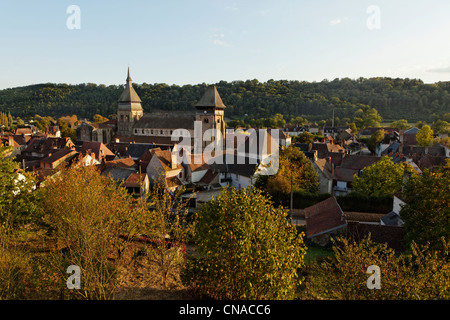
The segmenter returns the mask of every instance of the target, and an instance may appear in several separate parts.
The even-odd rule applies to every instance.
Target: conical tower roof
[[[141,103],[141,100],[134,89],[132,85],[132,81],[129,68],[128,69],[128,75],[126,81],[126,85],[125,89],[121,95],[119,99],[119,103]]]
[[[195,107],[201,109],[206,108],[210,108],[225,109],[226,107],[223,102],[217,90],[216,86],[213,85],[208,87],[203,96],[196,105]]]

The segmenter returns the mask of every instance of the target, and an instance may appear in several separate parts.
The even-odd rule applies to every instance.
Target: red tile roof
[[[50,156],[41,160],[42,163],[49,163],[51,164],[57,161],[64,159],[73,155],[77,154],[78,153],[74,150],[70,149],[62,149],[54,153]]]
[[[208,169],[207,171],[200,181],[200,183],[203,183],[207,185],[211,184],[217,176],[219,173],[219,171],[211,170],[213,169]]]
[[[133,173],[125,180],[124,185],[127,187],[140,187],[140,183],[142,183],[145,179],[147,174]]]
[[[127,158],[117,159],[116,160],[106,161],[104,164],[105,167],[112,166],[117,167],[128,168],[132,168],[136,167],[136,164],[134,160],[130,157]]]
[[[83,154],[84,155],[89,151],[95,154],[95,158],[97,159],[101,159],[108,156],[114,157],[115,156],[103,143],[99,142],[92,142],[84,141],[80,149],[79,147],[79,152]]]
[[[307,238],[313,237],[322,234],[344,227],[347,223],[343,217],[343,213],[335,197],[331,197],[312,206],[305,209],[306,229]]]

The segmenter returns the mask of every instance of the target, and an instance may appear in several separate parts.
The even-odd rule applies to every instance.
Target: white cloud
[[[330,25],[332,25],[332,26],[340,24],[348,20],[348,18],[346,17],[342,19],[335,19],[330,21]]]
[[[426,72],[441,73],[450,73],[450,66],[446,66],[448,67],[435,68],[426,70]]]
[[[225,7],[225,10],[236,11],[240,10],[239,9],[236,3],[231,3],[230,5]]]
[[[231,46],[228,42],[217,39],[214,39],[213,42],[214,45],[219,46],[225,47],[229,47]]]

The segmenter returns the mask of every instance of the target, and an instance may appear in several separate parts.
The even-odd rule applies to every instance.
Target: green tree
[[[446,134],[450,133],[450,123],[446,121],[440,119],[436,121],[431,125],[433,131],[437,133],[441,133]]]
[[[197,213],[195,217],[196,222],[195,231],[196,242],[198,246],[199,258],[190,263],[185,276],[192,286],[198,290],[201,295],[219,299],[291,299],[295,297],[296,290],[300,283],[298,271],[302,266],[306,250],[303,240],[303,234],[298,234],[296,230],[287,220],[287,212],[281,208],[274,208],[272,203],[258,190],[249,187],[245,189],[224,188],[220,195],[203,206]]]
[[[353,121],[352,123],[350,123],[349,127],[355,135],[356,133],[357,135],[358,130],[356,125]]]
[[[94,122],[96,123],[100,123],[110,120],[98,114],[95,114],[93,117]]]
[[[17,225],[22,225],[29,222],[34,213],[35,205],[33,198],[36,195],[32,192],[35,188],[36,180],[33,174],[24,173],[20,168],[18,163],[9,157],[13,147],[6,147],[0,146],[0,227],[6,232],[12,232]]]
[[[301,294],[301,298],[310,299],[365,300],[414,300],[418,299],[425,300],[446,300],[450,298],[450,265],[448,261],[449,245],[444,240],[440,240],[443,244],[441,250],[430,250],[428,246],[422,246],[412,243],[410,247],[410,252],[401,254],[397,253],[385,244],[374,243],[369,236],[356,243],[343,238],[338,238],[333,247],[334,256],[327,258],[319,264],[311,266],[309,275],[306,281],[306,288]],[[367,288],[367,281],[370,275],[365,272],[370,265],[377,265],[380,269],[381,290],[371,290]]]
[[[430,126],[424,124],[417,134],[416,137],[418,145],[423,146],[431,146],[433,142],[434,138],[433,135],[433,131]]]
[[[304,132],[295,137],[295,142],[302,143],[313,143],[314,141],[314,135],[308,132]]]
[[[406,119],[402,119],[392,122],[390,126],[393,128],[396,128],[400,130],[406,130],[412,128],[412,124],[411,126]]]
[[[403,182],[403,178],[405,171],[413,172],[413,169],[409,165],[404,163],[394,164],[389,156],[383,156],[379,161],[363,169],[362,175],[360,177],[355,175],[352,183],[353,191],[369,196],[373,196],[377,197],[384,196],[391,196],[402,189]]]
[[[369,139],[367,145],[368,149],[374,154],[376,153],[376,151],[378,144],[382,142],[385,136],[386,132],[382,129],[381,129],[372,134],[372,135]]]
[[[71,128],[67,127],[64,131],[61,132],[61,136],[64,138],[69,137],[73,142],[77,141],[77,134],[76,129]]]
[[[443,237],[448,241],[450,234],[450,160],[447,160],[445,165],[434,170],[426,170],[420,175],[411,177],[405,187],[403,193],[403,198],[406,204],[400,212],[401,216],[405,223],[405,229],[407,232],[407,239],[409,242],[414,241],[419,244],[423,245],[429,242],[433,248],[438,245],[438,239]]]

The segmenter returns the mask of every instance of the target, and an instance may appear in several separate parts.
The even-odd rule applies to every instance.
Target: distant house
[[[143,156],[148,150],[156,148],[154,144],[153,144],[133,143],[129,143],[125,155],[126,157],[130,156],[133,160],[139,160],[139,158]]]
[[[77,140],[80,141],[103,142],[101,143],[107,144],[111,142],[114,135],[114,131],[116,126],[116,120],[109,120],[102,123],[91,123],[86,121],[82,121],[76,128],[77,136]]]
[[[331,153],[340,153],[344,154],[348,152],[341,146],[340,145],[329,142],[327,143],[315,142],[310,144],[302,143],[295,143],[294,146],[299,148],[306,156],[308,151],[308,153],[313,152],[314,154],[308,157],[312,156],[318,159],[324,159],[328,157]]]
[[[387,214],[380,219],[380,224],[386,226],[396,226],[401,227],[404,225],[404,221],[402,220],[400,216],[400,212],[402,208],[406,203],[398,196],[394,194],[393,203],[393,207],[392,211]]]
[[[48,137],[53,137],[60,138],[61,136],[61,132],[58,126],[51,126],[47,128],[46,127],[45,135]]]
[[[116,157],[106,146],[106,145],[100,142],[95,142],[83,141],[81,145],[76,146],[76,150],[82,154],[83,156],[88,155],[100,162],[112,160]]]
[[[401,143],[402,142],[404,146],[413,145],[417,145],[417,134],[419,131],[419,129],[415,127],[413,128],[412,128],[403,132],[402,139]]]
[[[33,137],[28,143],[22,150],[21,154],[23,159],[28,160],[39,160],[48,157],[54,153],[62,149],[71,149],[75,147],[72,141],[68,138],[63,138],[41,137]]]
[[[17,135],[32,136],[33,134],[33,133],[32,129],[27,127],[28,128],[17,128],[15,132],[15,135]]]
[[[345,231],[348,222],[345,220],[343,212],[335,197],[331,197],[305,209],[306,233],[307,238],[321,245],[326,245],[329,241],[331,237]]]
[[[40,161],[40,168],[47,169],[55,169],[61,165],[74,158],[78,153],[78,152],[72,149],[61,149],[50,156],[41,160]]]
[[[364,168],[369,166],[375,163],[380,160],[380,157],[373,156],[359,155],[345,155],[342,159],[340,165],[332,166],[333,180],[333,191],[334,195],[344,195],[352,191],[352,184],[354,175],[360,176]]]
[[[201,180],[205,175],[208,171],[210,167],[209,166],[202,157],[201,161],[193,161],[195,160],[193,155],[191,155],[189,161],[186,161],[190,163],[183,163],[183,167],[185,168],[186,177],[185,178],[188,183],[196,184],[201,181]],[[200,162],[198,163],[195,162]]]
[[[124,186],[128,191],[129,193],[142,196],[149,192],[150,186],[150,182],[147,175],[144,173],[139,173],[135,172],[137,173],[133,173],[126,178],[124,182]]]
[[[315,170],[318,174],[319,186],[319,192],[322,193],[327,193],[332,194],[333,190],[333,180],[332,169],[331,158],[327,159],[318,159],[312,163]]]
[[[177,156],[172,154],[171,150],[161,150],[160,148],[156,148],[149,151],[152,155],[146,170],[146,172],[149,177],[150,184],[156,183],[161,176],[165,179],[166,186],[170,189],[168,190],[174,191],[184,186],[185,174],[185,169],[182,164],[177,161]]]
[[[302,131],[300,130],[304,127],[300,127],[296,125],[287,125],[283,128],[283,132],[284,132],[290,136],[296,136],[305,131]]]

